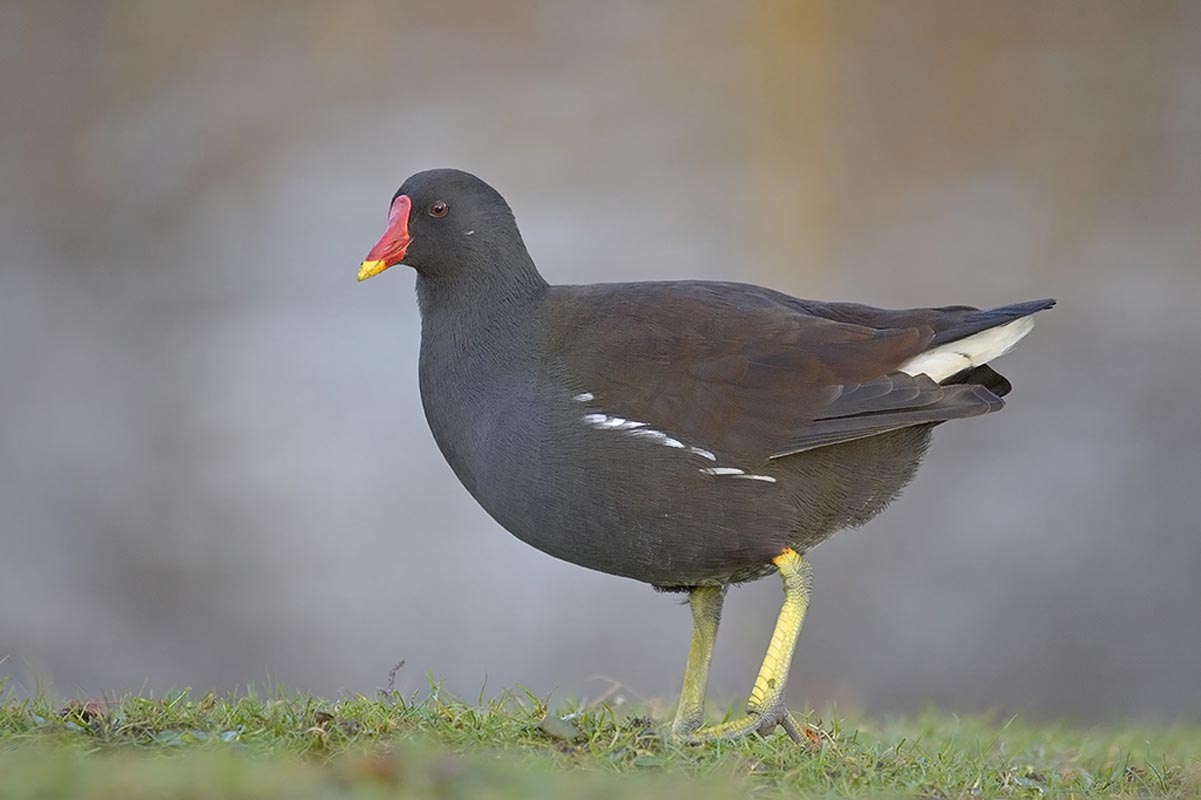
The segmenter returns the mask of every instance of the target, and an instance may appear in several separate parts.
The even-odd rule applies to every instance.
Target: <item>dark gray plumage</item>
[[[467,173],[438,170],[414,175],[396,194],[412,200],[400,262],[415,268],[422,321],[420,384],[424,410],[437,443],[463,485],[499,523],[522,540],[563,560],[670,589],[743,581],[774,571],[772,560],[786,547],[802,553],[841,528],[864,524],[892,501],[913,476],[936,423],[997,411],[1010,384],[982,362],[1012,344],[1005,335],[989,333],[1053,305],[1048,299],[982,311],[967,306],[889,311],[856,304],[815,302],[744,284],[693,281],[550,287],[535,268],[506,204],[494,190]],[[909,374],[903,369],[927,353],[952,346],[945,359],[965,365],[952,375]],[[392,256],[378,245],[372,259]]]

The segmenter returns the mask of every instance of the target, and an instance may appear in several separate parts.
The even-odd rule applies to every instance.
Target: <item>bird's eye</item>
[[[439,218],[445,216],[448,211],[448,206],[446,202],[442,201],[436,201],[430,208],[429,212],[431,216]]]

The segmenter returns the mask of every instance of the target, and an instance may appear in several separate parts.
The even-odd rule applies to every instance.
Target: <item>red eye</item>
[[[436,201],[430,208],[429,212],[431,216],[439,218],[446,215],[449,209],[447,203],[443,201]]]

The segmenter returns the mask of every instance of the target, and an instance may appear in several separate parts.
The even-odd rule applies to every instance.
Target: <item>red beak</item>
[[[408,224],[411,205],[410,197],[401,194],[393,201],[386,230],[381,238],[363,261],[358,274],[358,280],[363,281],[403,261],[407,249],[412,239],[408,232]]]

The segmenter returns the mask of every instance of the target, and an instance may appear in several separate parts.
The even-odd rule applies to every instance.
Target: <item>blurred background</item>
[[[510,200],[534,257],[552,283],[715,277],[760,283],[800,296],[896,306],[1002,303],[1054,295],[1061,303],[1000,368],[1017,386],[1005,413],[940,428],[926,466],[902,499],[868,527],[836,536],[813,553],[817,589],[789,686],[791,703],[896,713],[937,706],[1086,720],[1201,719],[1201,3],[1146,2],[556,3],[5,3],[0,9],[0,672],[22,693],[44,685],[66,694],[186,687],[225,690],[277,680],[302,691],[373,693],[401,657],[400,687],[417,690],[431,672],[465,697],[522,684],[539,693],[595,697],[616,681],[628,700],[675,700],[691,629],[687,607],[640,584],[583,570],[532,551],[495,525],[458,484],[435,447],[420,410],[416,378],[419,324],[408,271],[356,285],[357,264],[382,232],[392,192],[412,171],[453,165],[482,175]],[[769,579],[730,592],[711,688],[731,704],[748,692],[779,608],[779,583]]]

